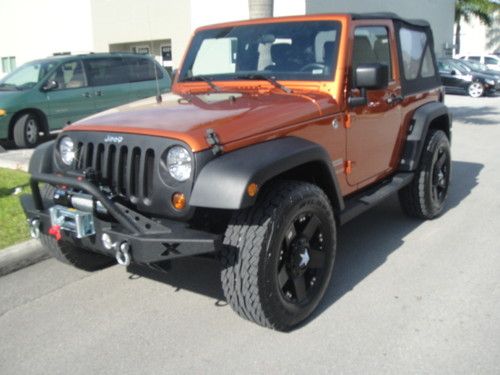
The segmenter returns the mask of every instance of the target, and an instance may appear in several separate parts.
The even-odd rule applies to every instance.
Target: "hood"
[[[20,97],[25,94],[25,92],[16,90],[10,91],[4,91],[0,90],[0,107],[6,106],[11,104],[16,101],[19,100]]]
[[[295,93],[290,94],[272,91],[267,92],[235,93],[228,92],[179,95],[173,94],[163,94],[161,103],[157,103],[154,97],[124,105],[81,120],[66,128],[65,131],[93,131],[127,133],[174,138],[187,143],[194,152],[209,148],[206,138],[206,130],[210,128],[215,131],[221,144],[226,145],[241,140],[259,136],[270,139],[276,136],[277,131],[283,129],[291,129],[315,118],[333,113],[338,112],[338,105],[330,95],[318,92],[305,94]]]

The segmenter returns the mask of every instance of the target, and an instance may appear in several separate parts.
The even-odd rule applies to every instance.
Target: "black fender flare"
[[[31,174],[52,173],[53,169],[53,153],[55,142],[55,140],[53,140],[42,144],[36,147],[30,159],[28,172]]]
[[[214,159],[202,168],[196,179],[189,202],[190,206],[234,210],[248,207],[254,204],[258,194],[251,198],[247,193],[247,188],[250,183],[256,183],[259,188],[274,177],[298,167],[311,163],[320,163],[322,172],[328,179],[329,191],[325,191],[332,201],[334,209],[343,210],[344,204],[330,156],[322,146],[304,139],[295,137],[285,137],[249,146],[224,154]]]
[[[423,105],[415,110],[413,117],[411,121],[409,131],[403,151],[399,169],[406,172],[415,171],[419,163],[428,131],[431,124],[435,119],[441,118],[440,125],[440,129],[444,130],[451,142],[451,135],[452,117],[447,107],[442,102],[432,102]]]

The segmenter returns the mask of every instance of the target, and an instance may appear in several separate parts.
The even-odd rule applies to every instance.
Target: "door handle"
[[[86,98],[90,98],[91,96],[92,95],[88,92],[86,92],[81,95]]]
[[[100,90],[99,90],[95,92],[95,95],[98,96],[103,96],[103,92]]]
[[[386,100],[387,103],[390,104],[396,104],[400,102],[404,99],[402,95],[399,95],[391,94]]]

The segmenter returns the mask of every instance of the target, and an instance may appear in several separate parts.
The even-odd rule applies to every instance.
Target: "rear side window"
[[[478,56],[469,56],[469,60],[477,61],[478,62],[480,61],[480,57]]]
[[[91,85],[96,86],[111,85],[115,84],[128,83],[129,81],[127,66],[121,57],[114,57],[112,58],[98,58],[85,60],[85,64],[87,68],[88,76]]]
[[[485,57],[485,64],[499,65],[500,63],[500,61],[491,57]]]
[[[130,82],[151,81],[149,80],[162,79],[163,77],[163,72],[156,63],[152,60],[147,58],[135,57],[127,57],[126,60],[128,65],[130,77]]]
[[[427,36],[425,32],[405,28],[401,28],[399,33],[402,56],[404,78],[407,80],[412,80],[434,76],[435,72],[431,50],[427,40]]]

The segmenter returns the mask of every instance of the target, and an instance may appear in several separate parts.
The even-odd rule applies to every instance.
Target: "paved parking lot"
[[[139,269],[126,269],[117,266],[92,274],[73,269],[50,259],[0,279],[0,374],[179,373],[397,373],[500,374],[500,97],[475,99],[463,96],[447,96],[447,102],[455,114],[453,134],[453,178],[447,213],[433,222],[422,222],[404,217],[395,198],[340,228],[340,245],[334,276],[326,297],[314,317],[301,327],[287,334],[270,331],[238,318],[224,302],[218,276],[218,263],[197,259],[176,262],[169,273],[160,273]]]

